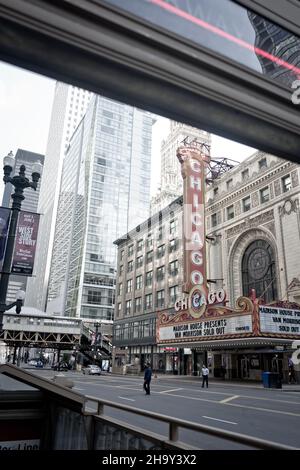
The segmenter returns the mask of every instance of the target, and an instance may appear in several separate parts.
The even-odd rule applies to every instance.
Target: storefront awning
[[[252,338],[243,338],[226,340],[212,341],[208,341],[202,342],[184,343],[184,347],[193,349],[202,350],[236,349],[238,348],[257,347],[269,347],[284,346],[284,349],[290,349],[293,342],[294,341],[290,339],[272,338],[254,337]],[[176,343],[172,344],[168,343],[168,347],[169,346],[183,347],[182,343],[180,344]],[[160,346],[164,346],[162,343]]]

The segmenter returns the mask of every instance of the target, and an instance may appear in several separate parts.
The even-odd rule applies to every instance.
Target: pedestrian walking
[[[150,363],[147,363],[146,366],[144,374],[144,382],[143,387],[146,393],[146,395],[150,395],[150,384],[152,375],[152,371]]]
[[[208,379],[209,371],[207,367],[203,363],[202,370],[202,388],[204,388],[204,384],[206,383],[206,387],[208,388]]]
[[[292,363],[289,367],[289,384],[296,384],[297,382],[295,373],[294,366]]]

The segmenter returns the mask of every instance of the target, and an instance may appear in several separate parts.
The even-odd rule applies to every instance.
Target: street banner
[[[4,258],[6,247],[7,240],[8,236],[8,232],[10,217],[11,210],[9,208],[1,207],[0,208],[0,271],[2,271],[2,269]]]
[[[40,215],[36,213],[21,211],[19,216],[16,233],[16,237],[12,265],[12,273],[20,274],[22,275],[31,276],[33,272],[34,261],[36,248]]]

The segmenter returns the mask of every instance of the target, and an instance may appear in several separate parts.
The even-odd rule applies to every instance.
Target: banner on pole
[[[8,235],[8,232],[10,217],[11,210],[9,208],[1,207],[0,208],[0,271],[2,271],[2,269],[5,253]]]
[[[34,260],[35,256],[39,222],[40,215],[36,213],[21,211],[19,216],[16,233],[16,237],[14,251],[12,266],[12,273],[20,274],[28,276],[31,276],[33,272]]]

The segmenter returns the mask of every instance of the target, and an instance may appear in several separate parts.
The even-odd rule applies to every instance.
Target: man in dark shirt
[[[143,387],[146,393],[146,395],[150,395],[150,385],[152,373],[152,370],[149,362],[148,364],[147,362],[144,374],[144,383]]]

